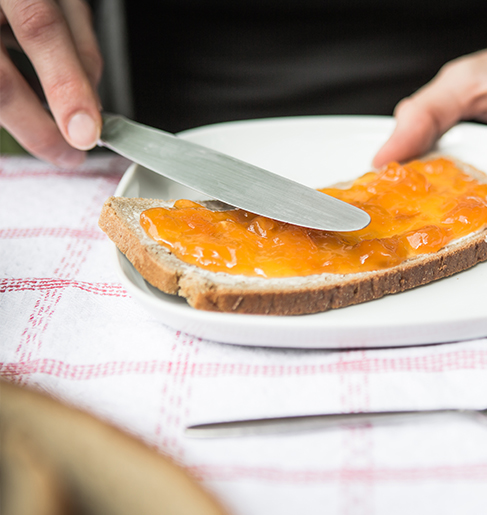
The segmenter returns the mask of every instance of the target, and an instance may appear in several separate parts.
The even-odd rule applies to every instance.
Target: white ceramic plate
[[[487,262],[462,273],[410,291],[362,304],[318,314],[288,317],[225,314],[199,311],[189,307],[183,299],[162,293],[149,285],[114,246],[114,262],[124,285],[133,296],[154,312],[163,323],[198,337],[226,343],[260,346],[307,348],[366,348],[426,344],[470,339],[487,335]],[[211,147],[316,188],[357,177],[370,169],[370,163],[375,153],[393,129],[393,120],[387,117],[321,116],[272,119],[219,124],[183,132],[180,137]],[[203,199],[202,195],[177,184],[139,166],[133,164],[127,171],[117,189],[116,195],[134,197]],[[487,127],[475,124],[462,124],[451,130],[439,143],[439,150],[487,171]]]

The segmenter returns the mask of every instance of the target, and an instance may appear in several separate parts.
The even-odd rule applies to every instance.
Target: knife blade
[[[170,133],[149,127],[132,121],[122,116],[104,113],[102,133],[98,143],[139,164],[170,179],[232,206],[263,216],[292,224],[314,229],[334,231],[349,231],[358,230],[368,225],[370,221],[369,215],[361,209],[303,185],[227,155],[180,138]]]
[[[408,420],[415,417],[428,415],[433,416],[458,413],[473,416],[487,423],[487,410],[457,409],[430,409],[427,410],[393,411],[349,413],[339,413],[311,415],[275,417],[269,418],[241,420],[200,424],[188,426],[185,430],[185,436],[192,438],[219,438],[282,434],[321,430],[339,427],[363,425],[375,421],[382,423],[395,423]]]

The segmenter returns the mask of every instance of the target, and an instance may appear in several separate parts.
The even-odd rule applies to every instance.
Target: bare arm
[[[0,48],[0,123],[33,155],[63,167],[74,167],[84,160],[84,151],[95,146],[101,130],[100,108],[96,90],[102,72],[102,61],[92,27],[90,10],[84,0],[0,0],[0,25],[9,25],[19,45],[31,61],[43,88],[52,115],[42,106],[40,101],[11,61],[3,43]]]
[[[373,161],[374,166],[379,167],[393,160],[400,161],[418,156],[429,150],[436,141],[449,129],[461,120],[472,119],[487,122],[487,49],[454,60],[444,65],[434,79],[410,97],[403,100],[397,105],[394,114],[397,122],[395,130],[389,139],[379,151]]]

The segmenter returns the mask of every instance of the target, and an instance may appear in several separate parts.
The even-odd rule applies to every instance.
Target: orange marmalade
[[[418,254],[434,253],[452,241],[475,231],[487,224],[487,184],[483,184],[460,170],[449,160],[442,158],[423,162],[417,160],[404,165],[393,162],[379,171],[368,173],[357,179],[349,189],[327,188],[320,191],[350,203],[366,211],[372,217],[369,226],[358,231],[343,233],[314,230],[279,222],[238,209],[216,213],[190,200],[177,200],[172,208],[153,208],[141,213],[140,223],[149,236],[183,261],[209,271],[272,278],[328,273],[341,274],[378,270],[394,266]]]

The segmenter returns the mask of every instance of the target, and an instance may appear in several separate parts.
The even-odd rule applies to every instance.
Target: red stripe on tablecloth
[[[370,469],[374,467],[374,448],[375,440],[369,423],[363,426],[345,428],[340,434],[341,438],[342,460],[342,470]],[[345,412],[370,411],[370,373],[366,368],[363,372],[347,373],[343,371],[339,374],[341,411]],[[371,488],[371,481],[340,481],[340,513],[345,515],[355,513],[359,505],[361,515],[371,515],[375,512],[373,502],[373,492]],[[355,351],[355,356],[362,361],[367,359],[367,350]],[[339,355],[338,363],[343,363],[350,359],[349,355],[344,353]]]
[[[73,365],[65,363],[61,361],[50,359],[42,359],[16,363],[0,363],[0,375],[4,377],[12,377],[40,373],[71,380],[87,380],[129,374],[150,374],[163,373],[169,375],[177,375],[181,365],[167,361],[117,362],[109,362],[97,364],[79,365]]]
[[[76,288],[87,292],[105,296],[129,297],[126,291],[120,284],[102,283],[96,283],[81,281],[70,279],[42,278],[33,278],[31,279],[4,279],[0,280],[0,293],[24,291],[33,291],[56,290],[68,288]]]
[[[333,482],[364,482],[368,483],[379,482],[383,483],[400,482],[418,482],[427,480],[434,481],[487,481],[487,463],[475,463],[477,464],[425,467],[399,468],[380,468],[376,467],[356,468],[345,468],[322,470],[317,469],[289,470],[267,467],[223,466],[203,465],[188,467],[191,473],[202,480],[213,481],[226,481],[247,480],[266,481],[271,483],[314,484]]]
[[[4,375],[17,376],[27,374],[40,373],[73,380],[85,380],[129,374],[157,374],[162,373],[182,377],[186,375],[194,377],[207,378],[214,378],[231,375],[236,376],[269,377],[269,367],[254,365],[236,365],[229,366],[216,363],[188,363],[185,359],[178,361],[163,360],[141,361],[118,361],[95,364],[75,365],[52,359],[40,359],[6,363],[0,363],[0,374]],[[460,359],[456,362],[453,358],[460,353],[450,353],[443,361],[441,356],[430,356],[431,359],[394,359],[382,361],[382,366],[374,368],[373,373],[407,372],[434,373],[450,371],[459,371],[467,369],[486,370],[487,364],[484,355],[482,359],[475,358],[482,352],[471,353],[470,360]],[[335,373],[342,373],[335,363],[313,367],[314,375]],[[297,366],[283,367],[279,374],[274,374],[275,377],[302,375],[302,366]],[[405,361],[405,366],[398,366],[394,361]],[[308,369],[307,374],[311,375],[310,367],[305,367]],[[343,361],[342,366],[346,367],[347,363]]]
[[[0,229],[0,239],[17,239],[43,237],[68,238],[73,238],[89,240],[102,240],[106,238],[105,234],[100,229],[74,229],[66,227],[56,227],[52,228],[40,227],[35,228],[16,228]]]
[[[312,365],[252,365],[237,363],[211,363],[198,365],[204,368],[204,376],[213,377],[231,375],[278,377],[289,375],[305,375],[355,373],[410,372],[442,372],[450,370],[475,369],[487,369],[487,351],[473,350],[447,352],[443,354],[408,357],[345,359],[337,362]]]
[[[171,350],[171,354],[168,361],[164,363],[164,367],[171,373],[164,373],[159,399],[160,403],[158,418],[155,428],[156,446],[159,450],[183,461],[185,453],[184,436],[184,422],[189,416],[189,407],[192,394],[192,374],[188,371],[194,364],[194,358],[198,353],[198,343],[193,337],[177,331]]]

